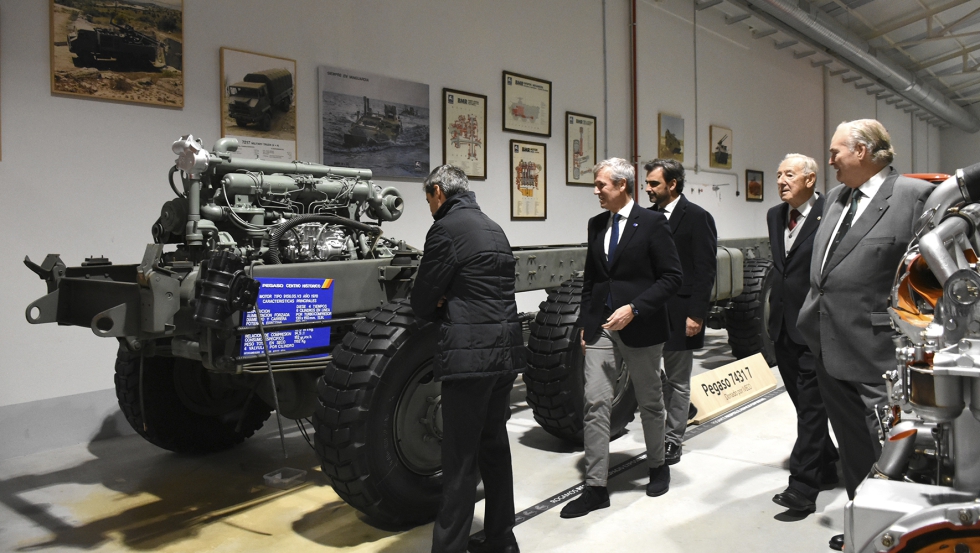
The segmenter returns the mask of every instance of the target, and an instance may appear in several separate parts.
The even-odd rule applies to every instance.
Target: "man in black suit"
[[[717,266],[716,256],[717,234],[713,217],[701,207],[689,201],[682,193],[685,177],[683,164],[671,159],[655,159],[644,166],[646,173],[646,191],[653,205],[651,209],[663,213],[668,219],[672,237],[681,261],[683,276],[681,288],[668,302],[667,308],[672,330],[671,336],[664,346],[663,361],[666,384],[663,392],[666,408],[665,461],[669,465],[679,462],[682,452],[682,443],[689,416],[690,398],[690,381],[693,365],[693,351],[702,348],[704,343],[704,321],[708,314]]]
[[[837,171],[837,180],[843,184],[827,192],[823,222],[814,238],[809,291],[800,312],[798,329],[817,358],[817,376],[820,390],[839,448],[845,485],[850,499],[881,453],[877,409],[887,405],[883,374],[895,367],[894,333],[887,310],[889,294],[897,268],[914,234],[913,229],[932,187],[926,182],[901,176],[890,165],[895,155],[887,130],[876,120],[865,119],[840,124],[831,141],[829,162]],[[843,534],[831,539],[831,548],[843,548]]]
[[[796,326],[799,312],[808,291],[813,242],[822,214],[824,198],[814,192],[818,166],[813,158],[799,154],[788,154],[777,169],[777,183],[782,204],[772,207],[766,215],[773,258],[774,281],[770,297],[769,333],[774,341],[777,364],[787,392],[797,412],[797,438],[790,457],[789,487],[772,498],[775,503],[788,509],[808,513],[816,510],[815,501],[823,484],[837,483],[836,469],[837,451],[830,437],[827,414],[819,391],[816,373],[816,360]]]
[[[658,496],[668,492],[670,479],[669,466],[664,463],[664,407],[659,373],[662,350],[670,332],[665,304],[681,285],[682,271],[666,218],[662,214],[640,208],[631,198],[635,184],[635,168],[624,159],[614,158],[598,163],[594,170],[594,193],[604,211],[588,221],[588,247],[579,321],[581,346],[584,354],[584,433],[586,472],[586,486],[581,496],[564,507],[561,518],[573,518],[610,505],[607,489],[608,467],[609,422],[614,388],[625,360],[639,405],[650,472],[647,496]]]

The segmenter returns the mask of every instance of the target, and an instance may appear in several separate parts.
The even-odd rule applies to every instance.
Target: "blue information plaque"
[[[268,278],[260,277],[256,279],[261,283],[257,304],[262,315],[263,325],[330,319],[332,315],[333,289],[333,279],[285,278]],[[268,348],[271,353],[330,345],[330,326],[310,329],[267,332]],[[242,337],[240,350],[242,355],[264,354],[261,334],[249,334]],[[243,326],[256,326],[258,322],[254,310],[243,314],[242,321]],[[323,353],[309,357],[325,356],[329,354]]]

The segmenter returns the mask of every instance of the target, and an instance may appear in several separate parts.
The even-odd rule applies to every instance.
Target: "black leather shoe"
[[[646,488],[646,494],[651,497],[656,497],[664,494],[669,490],[670,474],[668,463],[666,463],[649,471],[650,477],[650,481]]]
[[[698,412],[698,410],[692,402],[689,406],[688,420],[690,420],[694,419]]]
[[[479,537],[470,539],[467,546],[467,551],[471,553],[519,553],[519,548],[516,542],[508,542],[501,544],[496,544],[488,543],[484,535]]]
[[[844,534],[839,534],[832,537],[829,541],[829,547],[836,551],[842,551],[844,547]]]
[[[815,502],[807,498],[799,491],[791,487],[787,487],[783,492],[775,495],[772,499],[773,502],[789,510],[811,513],[816,510]]]
[[[599,486],[586,486],[580,497],[569,503],[563,508],[560,514],[560,518],[574,518],[583,516],[595,510],[609,508],[610,504],[607,488]]]
[[[672,465],[679,462],[682,454],[682,446],[668,442],[665,445],[665,464]]]

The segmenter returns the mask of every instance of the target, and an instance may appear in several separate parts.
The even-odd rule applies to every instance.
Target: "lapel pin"
[[[633,223],[633,227],[637,227],[638,225],[638,223]]]
[[[817,219],[819,221],[823,218],[820,216],[818,216]]]

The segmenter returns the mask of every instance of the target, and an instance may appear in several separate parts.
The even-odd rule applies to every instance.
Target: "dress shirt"
[[[620,216],[618,223],[619,227],[619,235],[621,241],[625,229],[626,221],[629,216],[634,205],[634,202],[631,198],[626,205],[618,212]],[[606,254],[607,259],[613,219],[617,212],[611,212],[604,238],[604,251]]]
[[[870,203],[888,175],[890,168],[888,165],[856,189],[861,191],[863,195],[858,199],[855,213],[851,223],[852,228],[856,222]],[[836,225],[829,244],[832,244],[848,211],[850,195],[848,195],[848,200]],[[829,246],[825,252],[821,267],[821,272],[827,261],[827,257],[830,249]]]
[[[816,201],[817,201],[819,194],[815,192],[808,200],[798,207],[794,208],[787,203],[787,223],[790,218],[790,214],[793,209],[796,209],[800,214],[797,218],[795,226],[791,231],[788,226],[784,229],[784,237],[785,253],[788,255],[802,226]]]
[[[678,197],[664,207],[662,211],[667,218],[669,220],[672,213],[680,199],[680,195]]]

